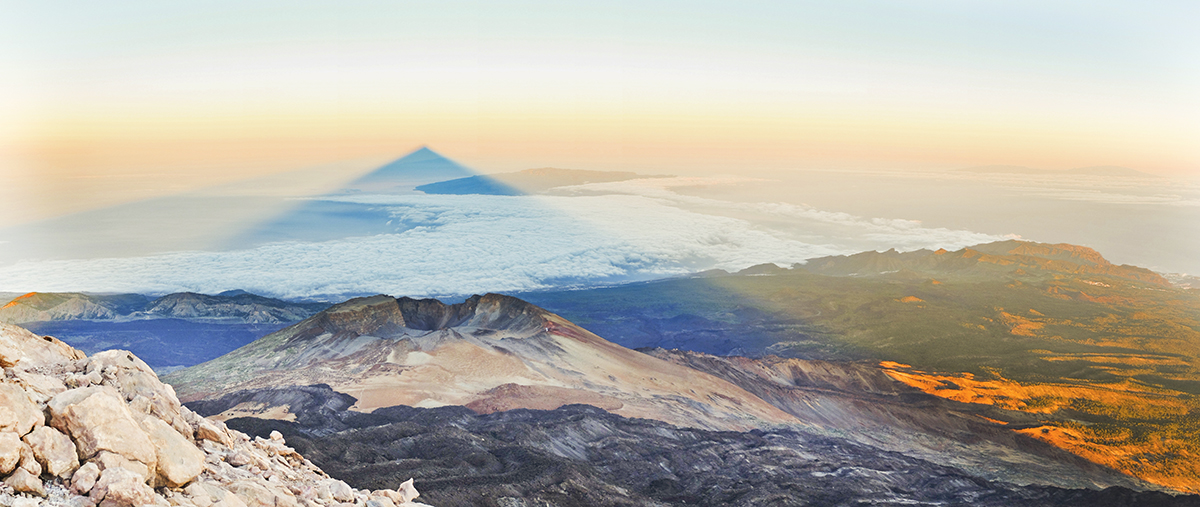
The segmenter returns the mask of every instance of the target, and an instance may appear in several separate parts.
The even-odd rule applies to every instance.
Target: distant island
[[[1125,167],[1117,166],[1093,166],[1061,170],[1040,169],[1022,166],[1002,165],[986,165],[958,169],[957,172],[966,172],[980,174],[1017,174],[1062,175],[1107,176],[1150,178],[1159,178],[1159,176]]]
[[[417,186],[415,189],[430,194],[445,194],[460,195],[471,194],[494,195],[525,195],[543,192],[553,188],[566,186],[624,181],[634,179],[672,177],[671,175],[643,175],[631,172],[579,170],[552,168],[538,168],[516,172],[474,176],[454,179]]]

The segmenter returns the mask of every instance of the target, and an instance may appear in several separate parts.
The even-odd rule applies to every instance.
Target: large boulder
[[[4,483],[11,487],[16,491],[33,494],[40,496],[46,496],[46,492],[43,484],[36,474],[31,473],[23,468],[19,468],[6,479]]]
[[[260,482],[244,480],[235,482],[229,486],[229,490],[236,495],[249,507],[293,507],[297,505],[294,495],[287,491],[277,488],[270,487]]]
[[[21,455],[21,439],[15,432],[9,431],[0,431],[0,475],[7,474],[13,471],[17,466],[20,461]]]
[[[190,411],[186,411],[185,415],[194,429],[194,436],[197,441],[204,440],[215,442],[228,446],[232,445],[233,443],[228,431],[205,418],[196,415]]]
[[[113,386],[129,404],[132,411],[156,417],[166,422],[182,433],[191,435],[192,429],[181,412],[183,408],[174,390],[171,386],[160,381],[150,366],[129,351],[121,350],[108,350],[92,355],[86,366],[86,376],[100,375],[103,384]]]
[[[0,323],[0,367],[12,368],[18,365],[29,367],[75,360],[85,358],[84,354],[80,351],[55,338],[36,335],[23,328],[10,324]]]
[[[94,486],[99,478],[101,471],[97,464],[90,462],[80,467],[71,478],[71,491],[80,495],[87,495]]]
[[[21,368],[17,368],[12,370],[22,385],[25,389],[27,394],[33,402],[40,405],[44,405],[49,399],[67,389],[63,381],[53,376],[41,374],[25,370]]]
[[[200,481],[195,481],[186,487],[184,490],[192,502],[198,507],[249,507],[240,498],[215,483]]]
[[[26,435],[36,427],[44,425],[45,421],[44,414],[33,402],[26,393],[24,389],[17,385],[5,382],[0,384],[0,431],[11,431],[17,433],[19,437]]]
[[[31,447],[27,444],[23,442],[20,445],[21,457],[17,467],[26,471],[36,477],[41,475],[43,470],[41,465],[37,460]]]
[[[68,436],[51,427],[43,426],[36,429],[24,437],[24,441],[29,445],[37,462],[42,466],[44,472],[62,478],[68,478],[79,466],[76,446]]]
[[[401,484],[398,492],[400,496],[400,503],[408,503],[420,496],[414,485],[414,479],[411,478]]]
[[[153,469],[156,462],[156,452],[153,444],[118,392],[110,386],[94,386],[69,390],[52,398],[49,403],[52,427],[72,436],[77,446],[80,458],[89,459],[103,451],[109,451],[131,460],[140,462]]]
[[[155,471],[151,466],[139,461],[128,459],[122,455],[107,451],[100,451],[91,461],[99,466],[101,470],[106,470],[110,468],[122,468],[135,473],[142,477],[144,481],[148,483],[155,478]]]
[[[189,440],[163,421],[151,416],[145,416],[141,422],[142,428],[150,438],[156,452],[157,474],[156,486],[181,487],[196,478],[204,469],[205,454]]]
[[[334,479],[328,479],[326,484],[333,500],[344,503],[354,502],[355,499],[353,490],[349,485],[342,481]]]
[[[113,467],[103,471],[95,485],[91,489],[90,496],[92,500],[102,507],[138,507],[148,504],[156,503],[156,498],[153,490],[147,486],[140,475],[123,468]]]

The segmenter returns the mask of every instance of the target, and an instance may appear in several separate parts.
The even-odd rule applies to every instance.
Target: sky
[[[1200,177],[1200,32],[1193,28],[1200,9],[1195,2],[851,1],[831,2],[149,2],[6,2],[0,26],[0,207],[9,225],[312,167],[338,167],[349,178],[424,144],[481,171],[496,172],[547,166],[693,175],[785,173],[802,169],[936,170],[987,164],[1011,164],[1053,169],[1113,164],[1173,177]]]
[[[765,262],[789,265],[812,257],[870,250],[955,248],[1010,238],[1089,245],[1113,260],[1171,273],[1200,273],[1200,268],[1200,70],[1200,5],[1193,2],[873,1],[832,2],[305,2],[4,2],[0,38],[0,291],[219,291],[239,288],[286,297],[335,297],[363,293],[447,295],[643,280],[716,268],[734,271]],[[543,167],[632,172],[675,177],[592,185],[530,196],[347,195],[347,183],[424,145],[479,174]],[[262,233],[283,219],[305,224],[312,212],[314,236],[283,239]],[[1154,177],[1090,176],[1055,171],[1092,166],[1126,166]],[[1052,171],[1040,175],[955,172],[979,165],[1013,165]]]

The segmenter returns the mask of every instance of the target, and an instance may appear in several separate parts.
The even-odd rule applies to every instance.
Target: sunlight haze
[[[545,166],[708,174],[803,168],[943,169],[988,164],[1011,164],[1053,169],[1114,164],[1163,175],[1196,176],[1200,157],[1195,141],[1200,131],[1200,42],[1188,23],[1198,14],[1192,3],[978,2],[700,3],[511,4],[486,2],[360,2],[336,7],[316,2],[169,4],[138,2],[97,5],[46,2],[10,8],[3,24],[0,153],[10,186],[6,214],[19,222],[62,213],[65,194],[68,208],[99,206],[347,159],[386,158],[428,144],[486,173]],[[102,197],[89,194],[79,179],[117,180],[123,183]]]

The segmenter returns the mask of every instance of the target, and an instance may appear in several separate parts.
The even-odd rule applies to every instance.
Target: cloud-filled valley
[[[183,251],[124,258],[24,261],[0,268],[1,290],[164,292],[182,291],[215,292],[237,288],[278,296],[298,298],[373,293],[439,296],[649,279],[716,268],[736,270],[767,261],[786,265],[814,257],[855,252],[867,248],[953,248],[1002,238],[973,232],[924,227],[909,220],[871,219],[788,204],[747,204],[685,196],[671,191],[671,186],[723,183],[680,178],[671,181],[645,180],[571,187],[578,195],[493,196],[485,195],[361,195],[319,198],[384,211],[399,232],[321,241],[286,241],[227,251]]]

